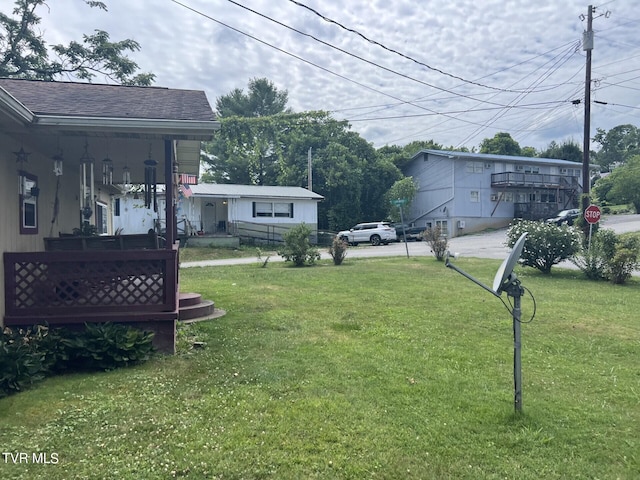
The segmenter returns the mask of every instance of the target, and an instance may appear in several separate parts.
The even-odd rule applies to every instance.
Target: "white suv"
[[[387,222],[368,222],[366,223],[359,223],[349,230],[342,231],[338,232],[337,236],[350,244],[355,246],[362,242],[369,242],[375,246],[382,244],[386,244],[397,241],[396,230]]]

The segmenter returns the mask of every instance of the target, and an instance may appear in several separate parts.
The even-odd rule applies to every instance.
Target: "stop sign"
[[[588,224],[597,224],[601,217],[601,211],[599,207],[595,205],[590,205],[585,209],[584,213],[584,217]]]

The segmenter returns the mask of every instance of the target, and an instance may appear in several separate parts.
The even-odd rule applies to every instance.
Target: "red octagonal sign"
[[[597,224],[601,217],[601,211],[599,207],[595,205],[590,205],[585,209],[584,213],[584,217],[588,224]]]

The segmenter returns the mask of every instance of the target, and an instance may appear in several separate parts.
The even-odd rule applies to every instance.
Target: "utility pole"
[[[586,52],[585,98],[584,107],[584,127],[583,150],[582,181],[583,186],[582,209],[583,215],[590,202],[589,198],[590,188],[590,174],[589,170],[590,150],[590,117],[591,95],[591,72],[592,52],[594,44],[594,36],[592,28],[593,12],[594,8],[589,4],[587,19],[587,29],[583,34],[583,48]]]

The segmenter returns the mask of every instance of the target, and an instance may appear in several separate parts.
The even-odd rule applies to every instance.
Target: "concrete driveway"
[[[458,237],[451,239],[449,243],[449,251],[463,257],[472,257],[496,259],[504,259],[510,250],[505,246],[506,238],[506,228],[503,229]],[[398,242],[387,245],[382,245],[375,247],[363,244],[357,247],[349,247],[347,258],[358,258],[392,256],[406,256],[408,251],[410,257],[425,256],[432,255],[428,244],[424,242],[408,242],[407,244]],[[640,215],[611,215],[603,218],[599,227],[611,229],[618,233],[623,233],[640,231]],[[258,258],[242,258],[238,259],[226,259],[195,262],[181,262],[181,268],[201,266],[208,266],[259,263]],[[325,248],[320,250],[323,259],[331,259]],[[560,266],[570,268],[576,268],[571,262],[565,262]],[[269,261],[282,261],[281,257],[274,255]]]

